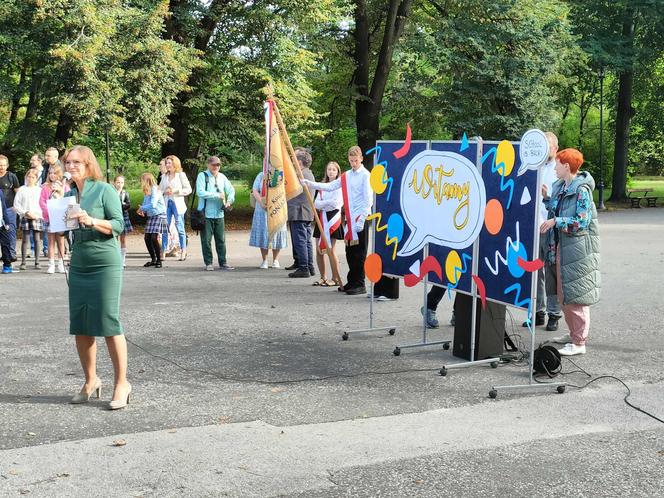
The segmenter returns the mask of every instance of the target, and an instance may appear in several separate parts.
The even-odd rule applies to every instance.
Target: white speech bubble
[[[549,152],[549,143],[545,134],[540,129],[531,129],[524,133],[520,141],[520,154],[521,164],[518,171],[517,176],[524,174],[528,170],[535,170],[544,164],[547,160]]]
[[[462,249],[471,245],[478,236],[483,224],[486,201],[486,191],[479,172],[473,163],[458,153],[428,150],[417,154],[407,166],[402,180],[400,202],[404,219],[411,229],[411,234],[398,252],[398,256],[408,256],[418,251],[428,242],[457,249]]]

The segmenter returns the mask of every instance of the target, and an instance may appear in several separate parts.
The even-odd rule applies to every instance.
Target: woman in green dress
[[[126,378],[127,364],[127,345],[119,319],[120,298],[122,283],[122,260],[116,237],[123,231],[123,215],[120,200],[113,187],[103,181],[102,172],[92,151],[86,146],[75,146],[64,154],[65,169],[71,174],[74,185],[68,195],[76,196],[81,211],[71,216],[78,219],[79,228],[75,230],[69,277],[70,334],[75,335],[77,349],[86,380],[82,390],[71,400],[73,404],[86,403],[94,393],[99,399],[101,392],[101,382],[96,373],[96,337],[105,337],[115,374],[114,390],[112,400],[109,405],[110,410],[123,408],[128,404],[131,387]]]

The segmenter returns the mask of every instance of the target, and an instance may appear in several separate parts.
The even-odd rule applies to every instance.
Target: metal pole
[[[600,67],[598,75],[600,82],[600,135],[599,139],[600,143],[600,150],[599,161],[600,175],[598,187],[598,209],[603,210],[605,209],[604,200],[604,184],[603,161],[603,90],[604,72],[604,68]]]
[[[106,166],[106,180],[108,184],[110,181],[110,143],[108,125],[105,130],[105,142],[106,148],[105,152]]]

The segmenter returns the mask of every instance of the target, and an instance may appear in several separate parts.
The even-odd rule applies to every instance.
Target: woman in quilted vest
[[[547,237],[547,262],[556,264],[556,271],[546,283],[550,290],[554,284],[570,334],[556,339],[555,342],[565,343],[564,347],[558,351],[565,356],[585,354],[590,322],[589,306],[599,302],[601,281],[600,270],[600,247],[597,211],[591,195],[596,185],[589,172],[579,170],[584,161],[582,153],[575,149],[568,148],[559,152],[556,157],[556,173],[559,179],[553,185],[550,193],[543,187],[544,201],[549,213],[549,218],[540,226],[540,232]]]

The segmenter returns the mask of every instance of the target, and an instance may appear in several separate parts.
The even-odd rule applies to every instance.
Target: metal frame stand
[[[534,347],[535,341],[535,333],[533,328],[531,331],[531,344],[529,364],[529,383],[520,385],[492,386],[489,392],[489,397],[494,399],[498,396],[498,392],[504,390],[520,391],[531,390],[551,389],[555,388],[557,392],[561,394],[565,392],[566,388],[566,382],[553,382],[539,383],[533,382]],[[532,312],[531,315],[535,315]]]
[[[497,368],[500,362],[500,358],[490,358],[479,360],[475,359],[477,308],[477,287],[474,280],[472,280],[471,289],[472,306],[471,329],[470,361],[443,365],[439,372],[441,376],[446,376],[450,369],[468,368],[488,364],[493,368]],[[478,275],[479,239],[473,243],[473,263],[471,275]],[[480,175],[482,170],[481,158],[483,153],[483,140],[478,136],[477,143],[476,164],[479,164]],[[448,286],[448,292],[450,291]]]
[[[438,345],[442,345],[444,350],[448,350],[450,347],[450,340],[428,342],[426,313],[427,307],[427,288],[428,278],[426,275],[423,281],[423,325],[423,330],[422,341],[423,342],[396,346],[393,352],[393,356],[399,356],[402,349],[424,347]],[[424,247],[423,252],[423,261],[428,255],[428,250],[429,246],[427,242]]]
[[[533,381],[534,354],[535,346],[535,329],[533,319],[536,313],[537,272],[533,272],[531,278],[531,294],[530,298],[531,302],[528,319],[531,324],[529,331],[531,335],[531,339],[529,361],[529,377],[528,384],[500,386],[492,386],[489,392],[489,397],[494,399],[498,396],[498,392],[506,390],[520,391],[550,389],[554,388],[560,394],[564,393],[566,389],[566,382],[555,382],[537,383]],[[534,228],[535,238],[533,250],[533,255],[539,254],[539,218],[536,214],[534,222]],[[537,183],[538,187],[536,203],[539,206],[542,201],[542,195],[539,187],[541,183],[541,169],[538,169],[538,178]]]
[[[374,327],[374,283],[372,282],[370,287],[371,293],[370,305],[369,318],[369,328],[365,329],[360,329],[348,331],[344,331],[341,339],[345,341],[349,339],[349,335],[352,334],[372,332],[383,331],[387,331],[389,335],[394,335],[396,332],[396,326]]]
[[[371,294],[369,316],[369,328],[365,329],[359,329],[348,331],[344,331],[341,336],[343,341],[348,341],[350,334],[366,333],[370,332],[387,331],[390,336],[395,335],[397,327],[395,326],[374,327],[374,282],[371,282],[370,289]],[[373,253],[375,250],[375,221],[372,221],[371,251],[368,253]],[[373,205],[375,206],[375,193],[374,196],[374,201]]]

